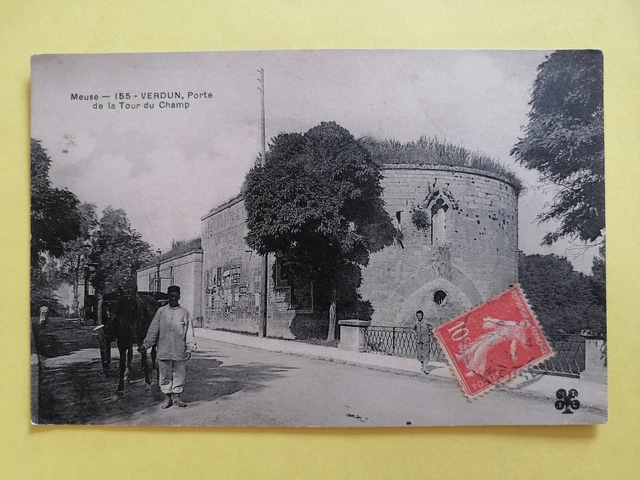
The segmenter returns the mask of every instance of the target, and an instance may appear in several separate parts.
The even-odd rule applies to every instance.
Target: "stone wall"
[[[245,202],[240,196],[211,211],[202,218],[202,245],[204,253],[202,295],[204,302],[204,326],[210,328],[257,333],[262,312],[263,278],[264,257],[258,255],[247,246],[243,238],[247,235]],[[294,318],[305,314],[293,308],[290,288],[285,285],[277,285],[274,276],[275,259],[270,255],[269,264],[267,310],[267,335],[272,337],[295,338],[290,328]]]
[[[442,323],[469,308],[496,295],[517,281],[517,251],[518,241],[517,196],[512,186],[500,177],[467,168],[405,165],[391,165],[384,169],[383,185],[386,208],[403,235],[402,240],[372,256],[369,266],[363,270],[362,297],[371,301],[375,310],[372,320],[373,325],[409,325],[414,321],[415,310],[423,310],[426,319],[434,323]],[[419,230],[412,220],[413,213],[420,210],[429,225]]]
[[[513,188],[504,178],[467,168],[405,165],[390,165],[383,170],[384,197],[387,210],[402,234],[402,240],[372,256],[369,266],[363,270],[362,298],[371,302],[375,310],[372,320],[373,325],[408,325],[413,322],[415,311],[421,308],[430,322],[440,323],[498,294],[517,281],[517,196]],[[257,333],[261,312],[263,258],[254,253],[243,241],[247,233],[245,204],[242,197],[237,197],[202,216],[202,241],[203,257],[202,290],[204,325],[211,328]],[[301,309],[298,300],[306,295],[279,281],[274,272],[274,259],[270,256],[267,307],[267,336],[288,338],[316,334],[326,326],[327,314],[307,305]],[[421,211],[426,224],[419,230],[411,219],[414,211]]]
[[[204,252],[202,289],[205,327],[225,329],[257,333],[260,310],[262,285],[260,258],[244,243],[246,214],[243,200],[239,197],[222,205],[202,218],[202,247]]]

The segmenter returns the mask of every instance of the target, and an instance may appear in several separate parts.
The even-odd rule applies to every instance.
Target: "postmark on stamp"
[[[539,363],[553,356],[553,352],[525,298],[517,284],[494,298],[434,329],[434,334],[446,355],[451,366],[467,397],[473,398],[484,393],[499,383],[507,381],[520,371]]]

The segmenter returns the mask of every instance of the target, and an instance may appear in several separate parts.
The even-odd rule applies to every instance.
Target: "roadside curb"
[[[340,352],[344,354],[344,351],[339,350],[335,347],[326,347],[322,346],[298,343],[293,341],[267,338],[258,340],[258,338],[245,335],[199,328],[195,328],[195,333],[196,337],[249,348],[262,350],[282,354],[298,356],[335,363],[355,366],[402,375],[418,377],[425,377],[425,374],[419,371],[419,364],[416,362],[415,370],[400,367],[360,361],[339,357],[334,354]],[[334,355],[308,352],[302,351],[306,348],[330,350]],[[290,343],[293,349],[289,349],[279,348],[275,342],[285,342]],[[382,362],[390,356],[374,354],[368,354],[379,358]],[[447,379],[447,377],[436,375],[438,378]],[[363,355],[355,352],[348,352],[357,355]],[[274,342],[271,346],[265,342]],[[404,361],[412,359],[400,359]]]
[[[450,372],[447,363],[429,363],[435,367],[427,376],[419,370],[419,365],[416,360],[415,370],[410,367],[383,365],[391,359],[396,363],[407,363],[413,359],[401,359],[385,355],[369,354],[343,351],[336,348],[301,343],[290,340],[285,340],[266,338],[261,338],[235,333],[199,328],[195,328],[195,335],[200,338],[239,346],[282,354],[291,355],[340,364],[350,365],[400,375],[423,378],[430,381],[443,382],[457,385],[456,381]],[[524,387],[504,385],[499,386],[493,391],[500,393],[521,397],[525,396],[529,398],[551,402],[556,400],[554,388],[550,393],[534,388],[540,379],[539,379]],[[599,403],[588,405],[583,403],[582,408],[607,415],[607,405]],[[359,359],[338,358],[342,356],[351,356],[356,355],[367,355],[368,363],[363,356]],[[309,349],[318,350],[318,353],[304,352]],[[379,362],[373,363],[375,357]],[[285,345],[292,348],[281,348]]]

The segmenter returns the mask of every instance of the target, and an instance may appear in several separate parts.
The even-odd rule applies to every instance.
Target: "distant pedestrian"
[[[422,310],[418,310],[416,313],[416,321],[413,327],[416,333],[416,348],[417,358],[421,365],[421,371],[427,375],[426,364],[428,363],[429,347],[432,325],[428,322],[424,320],[424,315]]]
[[[39,322],[40,326],[45,326],[48,324],[49,318],[49,309],[47,305],[45,304],[46,305],[42,305],[39,311]]]
[[[157,356],[159,368],[159,380],[161,391],[167,396],[161,406],[165,409],[175,405],[179,407],[186,407],[187,405],[180,397],[185,385],[185,362],[191,358],[191,352],[196,351],[196,345],[192,320],[189,311],[179,305],[180,293],[180,286],[170,286],[167,291],[170,303],[158,309],[149,328],[147,335],[138,351],[143,351],[157,344]]]

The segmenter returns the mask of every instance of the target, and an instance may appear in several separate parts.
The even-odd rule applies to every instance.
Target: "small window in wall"
[[[402,211],[396,211],[396,228],[398,232],[398,234],[395,241],[403,250],[404,248],[403,242],[402,225]]]
[[[283,266],[282,262],[280,258],[276,258],[275,267],[275,288],[285,287],[289,285],[288,279],[286,274],[283,270]]]
[[[445,302],[447,295],[445,291],[441,290],[437,290],[434,294],[433,300],[437,305],[441,305]]]

